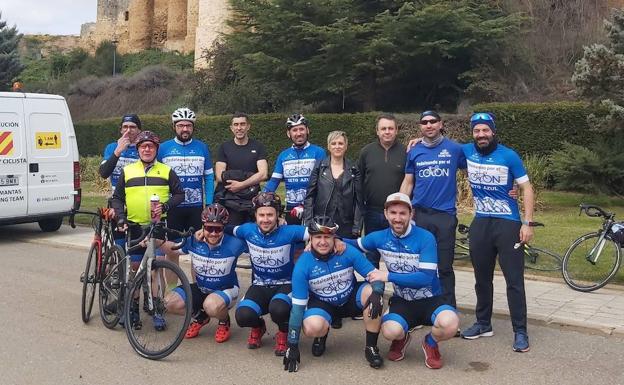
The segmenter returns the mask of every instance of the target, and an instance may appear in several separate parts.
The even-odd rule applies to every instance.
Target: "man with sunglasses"
[[[191,273],[194,283],[191,284],[193,314],[204,313],[200,320],[196,317],[187,329],[186,338],[192,338],[197,336],[201,328],[209,323],[210,318],[216,318],[219,322],[214,336],[216,343],[222,343],[230,339],[230,319],[228,310],[232,308],[238,297],[239,287],[237,275],[235,270],[238,257],[247,250],[245,243],[234,236],[224,234],[224,227],[229,221],[229,211],[223,206],[217,203],[206,206],[201,215],[202,226],[200,242],[193,234],[187,239],[183,248],[179,251],[172,251],[177,254],[189,254],[191,258]],[[166,298],[167,307],[168,311],[183,313],[186,299],[184,292],[180,286],[172,291]]]
[[[422,140],[410,149],[406,159],[405,174],[400,191],[408,196],[412,196],[413,218],[418,226],[424,228],[433,233],[436,238],[438,261],[438,272],[445,302],[456,308],[455,287],[455,278],[453,270],[454,252],[457,221],[456,213],[457,169],[466,169],[466,161],[461,145],[443,136],[443,122],[441,116],[435,111],[429,110],[423,112],[420,117],[420,128],[422,136]]]
[[[462,146],[467,160],[468,176],[474,198],[476,215],[470,227],[470,254],[475,276],[475,290],[477,297],[476,312],[476,323],[461,333],[463,338],[470,339],[493,336],[491,321],[493,301],[493,274],[497,257],[507,285],[506,289],[509,309],[514,335],[513,350],[517,352],[529,352],[529,341],[527,331],[527,312],[524,282],[524,263],[522,243],[528,243],[533,237],[532,225],[534,205],[534,192],[525,168],[519,155],[514,151],[498,142],[495,120],[491,113],[474,113],[470,121],[474,142]],[[518,184],[523,197],[524,217],[521,217],[517,201],[509,197],[508,192],[514,182]]]
[[[364,277],[376,270],[363,254],[350,245],[340,256],[334,252],[335,236],[338,226],[329,216],[316,216],[308,223],[308,232],[310,236],[310,250],[303,253],[294,268],[292,282],[293,291],[292,296],[293,307],[290,314],[288,340],[288,348],[283,361],[285,371],[296,372],[300,363],[299,338],[302,327],[305,335],[315,338],[312,347],[312,354],[317,357],[323,355],[330,326],[334,319],[359,315],[363,313],[366,332],[365,357],[371,367],[378,368],[383,365],[383,359],[379,353],[377,345],[383,308],[384,283],[379,281],[370,283],[356,281],[354,270]],[[362,312],[365,307],[367,311]]]

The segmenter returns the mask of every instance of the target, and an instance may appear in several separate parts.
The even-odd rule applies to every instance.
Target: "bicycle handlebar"
[[[614,213],[607,212],[598,206],[589,204],[582,204],[578,207],[580,207],[579,215],[584,212],[587,216],[594,217],[602,217],[606,219],[612,218],[614,217]]]
[[[151,225],[141,227],[142,231],[141,235],[137,238],[128,242],[128,248],[127,252],[129,252],[140,247],[140,243],[147,237],[152,234],[155,228],[158,227],[162,230],[169,233],[182,238],[181,242],[173,245],[172,250],[177,250],[183,247],[186,241],[187,237],[194,233],[195,231],[193,227],[190,227],[186,232],[182,232],[177,230],[168,228],[160,224],[149,224]]]

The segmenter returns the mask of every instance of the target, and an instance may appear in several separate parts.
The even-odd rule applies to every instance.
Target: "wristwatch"
[[[534,227],[538,226],[538,223],[536,222],[523,220],[520,222],[524,225],[526,225],[530,227]]]

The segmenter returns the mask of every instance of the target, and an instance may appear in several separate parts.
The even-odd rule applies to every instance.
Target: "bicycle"
[[[83,323],[89,323],[97,286],[101,279],[101,274],[103,263],[103,255],[107,253],[114,245],[113,229],[112,220],[114,212],[111,208],[98,208],[96,212],[78,211],[74,211],[70,217],[70,225],[75,228],[74,216],[77,214],[93,215],[92,224],[94,231],[94,236],[89,250],[85,269],[80,278],[80,281],[83,285],[82,289],[81,312]]]
[[[116,244],[105,254],[102,279],[100,285],[103,300],[100,307],[106,314],[104,325],[113,329],[123,316],[125,329],[129,341],[134,350],[142,357],[155,360],[161,359],[172,353],[182,341],[191,319],[192,306],[191,301],[192,296],[189,281],[182,269],[172,262],[156,258],[155,253],[156,248],[154,232],[167,232],[182,238],[182,242],[173,246],[173,250],[181,248],[189,235],[193,234],[193,228],[184,233],[167,228],[162,223],[153,223],[142,228],[142,233],[137,239],[128,241],[128,253]],[[182,312],[178,314],[168,310],[166,295],[178,285],[178,281],[186,299]],[[144,241],[148,245],[136,271],[133,271],[131,261],[129,256],[131,252],[144,246]],[[165,281],[166,269],[178,278],[168,285]],[[143,325],[143,320],[152,320],[147,325]],[[142,308],[137,305],[143,303]]]
[[[526,243],[518,243],[513,246],[516,248],[523,247],[523,251],[525,262],[525,269],[540,271],[558,271],[562,269],[562,257],[554,252],[537,247],[532,246]],[[455,251],[455,259],[461,259],[469,257],[469,227],[460,223],[458,226],[458,232],[464,236],[456,238]],[[533,226],[538,227],[544,227],[544,224],[537,222],[532,222]]]
[[[616,275],[620,267],[622,257],[621,252],[624,230],[624,222],[615,222],[615,213],[607,212],[595,205],[581,204],[579,214],[584,213],[590,217],[603,217],[602,227],[597,231],[580,236],[570,245],[563,258],[563,279],[572,289],[583,292],[590,292],[603,287]]]

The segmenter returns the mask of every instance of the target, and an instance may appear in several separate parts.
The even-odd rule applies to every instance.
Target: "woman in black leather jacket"
[[[304,204],[303,224],[307,224],[316,216],[321,215],[330,216],[339,225],[338,236],[353,238],[359,237],[362,225],[361,204],[361,187],[360,174],[356,164],[345,158],[348,142],[345,131],[334,131],[328,134],[328,148],[331,155],[316,163],[311,175]]]

